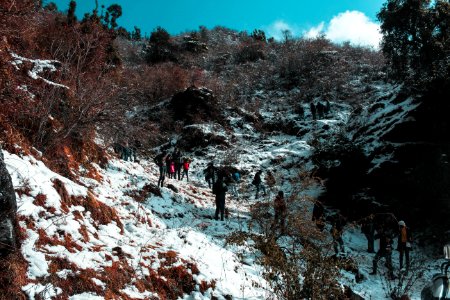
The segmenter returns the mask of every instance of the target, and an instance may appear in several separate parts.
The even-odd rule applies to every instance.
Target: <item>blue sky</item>
[[[374,30],[378,30],[376,16],[385,0],[323,0],[319,1],[309,0],[287,0],[283,1],[261,0],[229,0],[225,1],[211,0],[167,0],[163,1],[157,0],[99,0],[99,5],[103,4],[107,7],[115,2],[123,7],[123,16],[118,20],[118,24],[132,31],[134,24],[145,33],[149,34],[156,26],[161,26],[172,34],[176,34],[191,30],[197,30],[200,25],[212,28],[219,25],[238,30],[245,30],[262,29],[270,36],[279,38],[283,29],[288,29],[296,36],[307,35],[311,37],[319,33],[325,34],[333,40],[340,41],[348,40],[357,44],[365,44],[374,46],[379,38]],[[85,12],[92,11],[95,5],[95,0],[77,0],[77,15],[82,16]],[[66,11],[70,0],[54,0],[60,10]]]

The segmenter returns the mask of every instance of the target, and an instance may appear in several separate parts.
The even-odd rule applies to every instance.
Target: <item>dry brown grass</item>
[[[109,224],[114,221],[121,231],[121,234],[123,234],[123,225],[115,209],[105,204],[97,199],[93,193],[89,192],[88,193],[87,197],[75,196],[70,196],[65,188],[64,183],[57,179],[55,179],[53,183],[54,183],[54,187],[60,196],[61,198],[61,204],[62,210],[66,213],[70,211],[70,206],[80,206],[84,207],[86,211],[90,212],[93,220],[98,224],[105,225]]]
[[[29,283],[30,281],[27,276],[28,263],[19,251],[4,257],[0,257],[0,270],[2,270],[0,273],[0,300],[27,299],[25,295],[23,294],[22,287]]]

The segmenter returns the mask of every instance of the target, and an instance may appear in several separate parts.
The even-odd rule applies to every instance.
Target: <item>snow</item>
[[[227,196],[227,206],[231,214],[225,222],[212,220],[215,207],[213,195],[204,180],[202,171],[211,158],[220,164],[228,151],[210,147],[208,157],[194,157],[189,176],[190,182],[165,179],[179,190],[178,194],[166,187],[161,188],[161,197],[149,193],[144,202],[136,202],[130,195],[143,190],[144,185],[157,183],[158,171],[154,164],[144,159],[137,163],[111,159],[105,169],[97,168],[103,180],[99,182],[89,178],[80,178],[76,183],[49,170],[44,163],[30,156],[20,157],[4,151],[5,161],[16,189],[30,188],[29,193],[18,195],[18,215],[33,220],[35,228],[28,228],[23,220],[19,225],[26,230],[26,238],[23,242],[21,250],[28,263],[28,279],[37,279],[22,288],[32,300],[41,292],[46,300],[60,293],[59,287],[43,286],[38,281],[49,275],[50,258],[62,258],[74,264],[81,270],[93,269],[99,272],[113,263],[123,259],[142,276],[149,274],[149,270],[142,267],[142,263],[156,271],[163,264],[157,253],[175,251],[179,258],[196,264],[201,273],[193,276],[197,283],[216,280],[216,287],[202,294],[197,290],[188,295],[184,295],[183,299],[210,299],[213,295],[220,299],[232,294],[233,299],[266,299],[273,296],[270,285],[263,277],[263,268],[258,262],[258,254],[254,253],[252,242],[248,241],[240,246],[225,244],[225,237],[236,231],[250,231],[248,224],[250,206],[255,203],[251,178],[258,168],[271,169],[276,173],[277,183],[264,201],[270,201],[278,189],[284,190],[287,196],[295,191],[290,181],[297,178],[300,169],[310,170],[314,167],[310,159],[313,148],[308,142],[314,135],[324,139],[337,132],[349,121],[350,111],[349,106],[343,105],[339,106],[333,103],[333,107],[341,109],[333,112],[329,119],[300,121],[309,131],[302,137],[290,136],[282,133],[254,134],[255,130],[249,123],[232,133],[237,137],[239,145],[235,150],[237,158],[235,166],[251,173],[243,177],[240,189],[241,199]],[[366,280],[356,284],[353,273],[342,271],[342,282],[367,299],[387,299],[380,276],[369,275],[374,254],[366,253],[366,239],[357,228],[347,227],[343,237],[347,255],[354,258]],[[99,224],[85,207],[78,205],[69,206],[68,212],[63,209],[63,202],[53,183],[56,178],[63,183],[70,196],[79,197],[94,196],[97,201],[115,209],[124,229],[114,220],[105,224]],[[375,113],[365,115],[365,122],[375,128],[374,135],[381,129],[380,119],[393,125],[404,121],[403,116],[418,106],[410,98],[398,104],[389,103],[392,99],[383,95],[384,107]],[[43,230],[49,238],[61,239],[65,236],[70,236],[77,247],[68,250],[63,244],[36,246],[39,238],[38,230]],[[228,138],[229,134],[219,124],[192,125],[206,133],[220,134]],[[121,291],[132,298],[145,299],[155,295],[147,291],[141,292],[132,284]],[[431,274],[434,262],[428,261],[429,271],[420,283],[413,287],[411,299],[420,299],[420,291]],[[301,191],[304,196],[316,197],[322,192],[322,186],[318,184]],[[69,298],[75,300],[104,298],[92,293],[82,293]],[[46,68],[51,68],[53,61],[45,61],[33,69],[36,74]],[[45,206],[34,203],[35,197],[40,194],[46,195]],[[298,163],[298,167],[281,168],[275,163],[277,159],[293,166]],[[374,161],[376,166],[391,158],[378,156]],[[369,152],[380,146],[376,140],[365,149]],[[238,124],[241,118],[234,116],[228,118],[231,124]],[[92,277],[94,283],[104,289],[106,283]],[[398,255],[396,251],[393,255],[394,268],[398,269]],[[26,59],[14,55],[16,66]],[[59,271],[56,275],[65,278],[70,271]],[[401,105],[402,113],[389,115]],[[284,114],[285,119],[296,119],[294,114]],[[272,118],[274,113],[263,113],[263,118]],[[83,228],[87,234],[88,239],[81,233]],[[117,246],[121,249],[122,254],[117,253]],[[328,130],[323,129],[324,125],[330,126]],[[380,98],[384,90],[380,88]],[[182,263],[179,259],[175,265]]]
[[[14,53],[11,53],[12,58],[15,59],[11,62],[13,66],[14,65],[17,70],[20,70],[19,66],[23,64],[24,61],[33,63],[33,69],[28,71],[29,77],[35,80],[40,79],[48,84],[62,88],[69,89],[69,87],[62,84],[56,83],[47,79],[46,79],[39,75],[41,73],[46,70],[49,70],[50,72],[54,72],[57,70],[55,66],[56,64],[60,64],[60,62],[55,60],[50,60],[30,59],[22,57]],[[27,87],[22,85],[19,89],[27,91]]]

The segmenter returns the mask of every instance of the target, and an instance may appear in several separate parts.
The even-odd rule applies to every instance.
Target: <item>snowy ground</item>
[[[161,196],[151,194],[142,202],[136,202],[130,195],[140,191],[148,184],[157,182],[157,167],[152,163],[142,160],[138,163],[111,159],[106,169],[97,168],[103,178],[101,182],[81,177],[79,183],[73,182],[49,170],[42,162],[31,157],[20,157],[4,152],[6,165],[11,174],[16,190],[29,190],[25,193],[18,193],[18,213],[22,218],[20,224],[27,236],[22,246],[22,252],[29,264],[28,279],[37,279],[22,288],[32,300],[39,292],[46,300],[61,294],[61,288],[41,280],[51,274],[51,258],[64,258],[81,269],[103,270],[119,259],[117,246],[126,254],[126,261],[133,268],[145,274],[149,269],[141,269],[142,264],[155,271],[162,263],[157,257],[160,252],[174,251],[184,260],[196,263],[200,273],[194,276],[197,282],[216,280],[216,287],[203,293],[197,290],[183,299],[210,299],[213,295],[223,300],[229,294],[235,299],[267,299],[273,296],[268,284],[262,277],[262,267],[256,263],[256,256],[247,248],[225,245],[225,237],[238,230],[248,231],[249,207],[255,202],[250,181],[255,171],[261,167],[275,172],[278,179],[276,186],[265,200],[270,201],[275,191],[282,188],[288,196],[293,190],[288,180],[297,176],[298,169],[281,169],[273,162],[282,160],[286,164],[303,161],[306,171],[312,166],[308,159],[312,151],[306,140],[313,135],[313,130],[322,131],[323,124],[333,127],[343,121],[343,116],[337,113],[335,119],[310,122],[311,131],[301,139],[281,134],[265,136],[255,133],[253,128],[247,126],[234,133],[238,140],[236,152],[240,161],[234,166],[251,172],[241,185],[241,195],[239,199],[229,196],[226,204],[230,212],[230,217],[223,222],[212,219],[215,207],[213,195],[203,179],[202,171],[211,159],[220,164],[227,151],[211,148],[207,157],[193,157],[189,182],[165,179],[179,191],[177,193],[167,187],[161,188]],[[342,283],[347,285],[366,299],[386,299],[386,282],[379,276],[370,276],[373,254],[366,253],[366,241],[359,229],[349,227],[344,234],[346,253],[357,261],[365,280],[357,284],[352,274],[343,272]],[[122,224],[114,220],[104,224],[99,223],[83,206],[77,204],[66,207],[60,193],[55,188],[55,178],[63,183],[70,196],[90,197],[115,209]],[[438,264],[428,259],[423,278],[412,286],[411,299],[420,299],[420,291],[433,272],[438,269]],[[70,238],[75,244],[69,249],[62,243],[36,245],[43,231],[48,237],[61,241]],[[153,295],[147,291],[141,292],[134,286],[130,286],[122,292],[137,299],[148,299]],[[74,300],[103,298],[93,294],[83,293],[69,298]],[[398,271],[398,255],[395,251],[393,255],[394,268]],[[320,193],[320,185],[316,189],[308,190],[309,195],[314,196]],[[95,277],[94,282],[101,288],[105,288],[105,283]],[[58,276],[64,277],[74,271],[60,270]],[[45,195],[43,203],[35,202],[39,195]],[[34,220],[34,226],[28,225],[27,220]],[[418,250],[411,255],[420,255]],[[380,260],[380,271],[384,268]]]

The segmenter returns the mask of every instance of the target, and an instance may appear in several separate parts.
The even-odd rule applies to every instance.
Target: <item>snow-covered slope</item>
[[[166,178],[166,186],[160,189],[156,187],[158,172],[154,164],[142,158],[139,163],[122,161],[111,157],[107,168],[96,167],[102,179],[79,178],[78,182],[71,181],[49,170],[41,161],[29,156],[21,157],[4,152],[6,163],[18,195],[18,212],[23,238],[21,251],[27,263],[27,284],[21,288],[30,299],[52,299],[58,297],[73,299],[106,299],[112,295],[119,295],[124,299],[268,299],[276,298],[270,284],[263,278],[264,268],[258,262],[259,255],[250,243],[239,246],[226,243],[226,238],[235,231],[254,232],[249,223],[251,206],[258,202],[271,202],[275,193],[281,189],[288,195],[297,192],[299,172],[314,168],[310,158],[313,149],[309,142],[312,138],[325,139],[346,124],[350,106],[334,104],[334,110],[328,119],[312,120],[308,114],[300,120],[297,115],[286,112],[268,112],[262,114],[263,121],[278,119],[283,124],[291,122],[301,129],[301,136],[294,136],[275,131],[268,133],[260,133],[239,114],[230,114],[228,120],[234,131],[226,130],[217,124],[194,125],[206,135],[213,133],[223,136],[231,148],[214,145],[204,149],[203,156],[188,155],[193,158],[189,182]],[[343,271],[341,282],[368,299],[385,299],[388,288],[382,277],[369,275],[374,254],[366,254],[366,240],[357,227],[348,226],[344,234],[346,255],[356,261],[364,280],[356,284],[354,274]],[[244,172],[244,179],[240,187],[241,197],[227,196],[228,218],[223,222],[212,219],[215,208],[214,197],[204,180],[203,170],[211,160],[218,165],[231,164]],[[273,171],[277,180],[276,184],[263,199],[255,200],[253,187],[250,183],[254,172],[260,168]],[[376,128],[376,115],[389,115],[392,124],[401,121],[401,115],[388,113],[393,110],[386,104],[383,110],[367,116],[366,124]],[[410,291],[411,299],[419,299],[420,290],[430,274],[426,273],[422,280],[415,283]],[[322,189],[320,181],[299,192],[310,197],[316,197]],[[367,152],[377,147],[376,142],[367,143]],[[415,106],[407,99],[404,106],[412,110]],[[395,268],[399,257],[394,252],[393,259]],[[432,271],[436,265],[428,263],[428,271]]]

